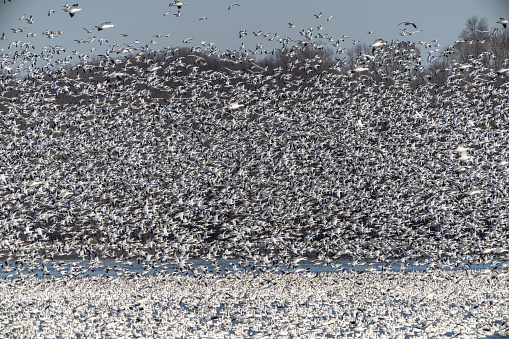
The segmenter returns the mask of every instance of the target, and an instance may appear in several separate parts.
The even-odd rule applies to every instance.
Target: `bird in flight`
[[[64,11],[69,13],[70,15],[70,17],[72,17],[74,16],[76,12],[81,11],[84,9],[78,8],[78,4],[75,4],[71,6],[64,9]]]
[[[384,46],[382,45],[387,45],[387,41],[386,43],[383,39],[377,39],[373,44],[368,47],[372,47],[372,52],[373,54],[375,50],[379,47]]]
[[[354,69],[350,70],[350,73],[356,73],[364,71],[368,71],[370,69],[363,64],[360,65],[356,66]]]
[[[169,4],[171,5],[168,6],[175,6],[179,9],[183,8],[181,7],[188,4],[179,0],[176,0]]]
[[[111,25],[111,21],[109,22],[105,22],[99,25],[100,26],[95,26],[98,30],[99,31],[107,28],[111,28],[115,26],[112,23]]]
[[[238,101],[236,101],[229,104],[227,108],[231,110],[232,110],[246,106],[243,104],[239,104]]]
[[[505,28],[507,28],[507,23],[508,25],[509,21],[503,18],[501,18],[499,19],[501,20],[496,23],[503,24],[501,25]]]
[[[410,22],[404,21],[399,24],[398,25],[398,26],[404,24],[405,26],[412,25],[416,30],[417,28],[417,27],[415,23],[414,22]]]
[[[231,4],[228,8],[228,10],[229,10],[235,6],[240,6],[240,4],[236,3]]]

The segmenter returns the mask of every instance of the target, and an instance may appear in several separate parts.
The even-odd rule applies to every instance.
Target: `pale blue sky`
[[[349,38],[340,45],[345,48],[351,47],[355,39],[371,44],[375,39],[381,38],[389,41],[393,39],[431,42],[436,38],[443,47],[454,43],[468,18],[474,15],[486,18],[491,28],[501,26],[496,23],[500,17],[509,18],[509,0],[441,0],[415,1],[383,0],[344,1],[322,0],[305,1],[293,0],[238,0],[234,1],[216,0],[186,0],[188,4],[182,8],[180,17],[176,17],[177,7],[169,7],[170,1],[155,0],[92,0],[77,2],[82,10],[72,18],[62,10],[65,1],[45,0],[14,0],[6,3],[0,2],[0,34],[5,33],[8,40],[0,41],[0,48],[6,50],[12,41],[30,41],[39,51],[42,46],[66,46],[68,54],[74,50],[89,54],[92,47],[98,48],[97,53],[105,48],[99,46],[98,40],[102,38],[119,45],[139,40],[139,46],[149,45],[152,40],[157,41],[152,49],[161,49],[167,46],[194,46],[204,41],[213,43],[222,50],[239,48],[243,41],[246,47],[253,50],[260,42],[267,51],[282,46],[277,41],[270,42],[267,38],[254,36],[252,32],[278,33],[281,38],[288,36],[295,40],[301,39],[299,31],[313,27],[318,32],[332,37],[336,40],[347,34]],[[403,26],[397,26],[401,21],[414,21],[422,32],[403,37],[399,33]],[[106,21],[111,21],[116,27],[88,34],[83,28],[90,29]],[[61,36],[50,40],[41,34],[46,30],[65,31]],[[78,44],[73,40],[89,38],[96,35],[96,41],[91,44]],[[34,25],[18,19],[23,13],[34,18]],[[14,34],[10,28],[27,28],[26,32]],[[244,29],[250,34],[240,40],[238,32]],[[154,38],[156,34],[174,34],[168,38]],[[187,38],[193,38],[192,42],[187,45],[182,42]],[[229,5],[234,2],[241,4],[228,10]],[[29,32],[37,33],[37,37],[26,37]],[[319,20],[313,15],[321,12],[323,17]],[[49,17],[47,12],[51,9],[57,11]],[[296,28],[289,28],[289,22],[295,24]],[[407,26],[407,30],[414,31],[413,26]],[[333,20],[327,21],[328,16],[334,16]],[[123,37],[120,33],[127,33],[129,37]],[[318,31],[317,26],[322,26],[324,30]],[[208,20],[198,20],[205,16]],[[171,14],[163,16],[169,10]]]

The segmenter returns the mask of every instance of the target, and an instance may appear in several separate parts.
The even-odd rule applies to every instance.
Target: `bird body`
[[[239,104],[238,101],[234,101],[236,102],[232,102],[229,106],[228,104],[228,109],[232,110],[240,108],[246,106],[243,104]]]
[[[181,7],[188,4],[179,0],[178,0],[171,2],[169,6],[174,6],[178,8],[179,9],[183,8]]]
[[[402,25],[402,24],[406,26],[411,25],[416,29],[417,29],[417,27],[415,23],[413,22],[404,21],[399,24],[398,25],[398,26]]]
[[[112,23],[111,25],[111,21],[109,22],[105,22],[99,25],[100,26],[95,26],[98,30],[99,31],[107,28],[111,28],[115,26]]]
[[[363,65],[359,65],[355,67],[355,68],[350,71],[352,73],[356,73],[369,70],[369,68],[365,67],[365,65],[361,64]]]
[[[84,9],[78,8],[78,4],[75,4],[71,6],[64,9],[64,11],[69,13],[70,15],[70,17],[74,17],[75,13],[83,10]]]
[[[508,25],[509,21],[501,17],[499,21],[497,23],[501,24],[504,28],[507,28],[507,23]]]
[[[377,39],[374,43],[369,46],[370,47],[372,47],[372,54],[378,48],[384,45],[387,45],[387,41],[386,43],[383,39]]]

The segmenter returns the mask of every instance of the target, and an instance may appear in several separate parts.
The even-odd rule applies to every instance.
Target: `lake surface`
[[[160,263],[146,263],[142,261],[120,261],[112,259],[103,260],[39,260],[28,263],[12,260],[3,260],[0,273],[0,278],[43,277],[51,277],[74,276],[78,277],[132,275],[154,275],[158,274],[169,275],[197,275],[201,273],[227,274],[234,274],[245,271],[251,271],[283,273],[293,272],[298,273],[319,273],[345,271],[368,272],[399,272],[426,271],[430,269],[440,269],[446,271],[475,270],[509,268],[509,261],[499,261],[471,264],[467,267],[460,264],[458,260],[452,260],[446,264],[434,262],[416,261],[406,262],[396,261],[390,265],[378,262],[355,262],[345,259],[325,263],[312,260],[303,260],[289,267],[285,265],[263,265],[252,262],[242,262],[238,260],[218,260],[214,261],[198,260],[187,260],[183,263],[172,262]]]

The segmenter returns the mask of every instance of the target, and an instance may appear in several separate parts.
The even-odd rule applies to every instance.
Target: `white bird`
[[[497,74],[502,75],[504,75],[509,76],[509,68],[502,68],[498,70],[497,73]]]
[[[356,73],[369,70],[369,68],[365,67],[366,66],[362,64],[357,66],[355,66],[357,67],[353,69],[349,72],[353,73]]]
[[[183,8],[181,7],[188,4],[179,0],[178,0],[171,2],[169,6],[175,6],[179,9]]]
[[[235,101],[228,105],[228,109],[232,110],[246,106],[243,104],[239,104],[238,101]]]
[[[460,146],[459,144],[455,150],[455,152],[456,152],[460,153],[465,152],[469,150],[469,148],[464,147],[463,144],[460,144]]]
[[[76,12],[82,11],[84,9],[78,8],[78,4],[71,5],[73,6],[64,9],[64,11],[69,13],[70,15],[70,17],[72,17],[74,16]]]
[[[473,195],[482,193],[482,191],[478,189],[473,189],[471,190],[466,192],[467,195],[471,196]]]
[[[501,25],[505,28],[507,28],[507,23],[508,25],[509,21],[501,17],[500,19],[501,20],[496,23],[503,24]]]
[[[374,43],[369,46],[370,47],[372,47],[372,53],[378,48],[384,45],[387,45],[387,41],[386,43],[383,39],[376,39]]]
[[[105,22],[99,25],[100,26],[95,26],[98,30],[99,31],[107,28],[111,28],[115,26],[112,23],[111,25],[111,21],[109,22]]]
[[[135,302],[135,306],[140,306],[148,302],[149,300],[149,298],[147,297],[141,297],[143,298],[138,298]]]
[[[461,161],[468,161],[468,160],[473,158],[472,156],[468,155],[466,151],[462,151],[461,153],[460,151],[461,155],[459,159]]]

